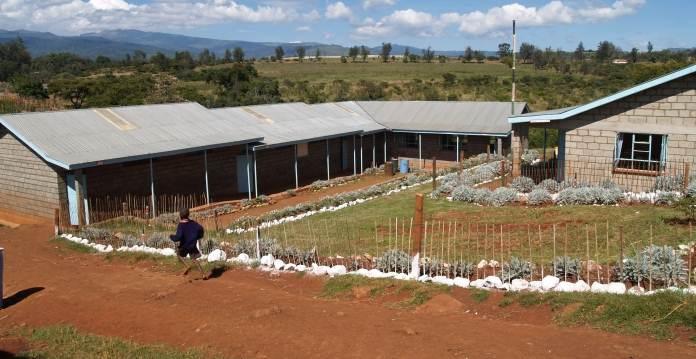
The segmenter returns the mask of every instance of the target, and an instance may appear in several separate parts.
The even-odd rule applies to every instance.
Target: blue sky
[[[167,32],[224,39],[272,42],[310,41],[346,45],[360,44],[377,45],[384,41],[419,47],[431,47],[442,50],[460,50],[468,46],[478,49],[495,50],[499,42],[510,42],[511,19],[518,19],[518,42],[526,41],[542,47],[548,46],[572,50],[582,40],[587,48],[594,47],[600,40],[610,40],[626,50],[635,47],[643,50],[649,40],[657,48],[696,46],[696,28],[692,15],[696,13],[696,0],[476,0],[342,0],[193,0],[0,0],[0,28],[48,31],[60,34],[75,34],[121,28]]]

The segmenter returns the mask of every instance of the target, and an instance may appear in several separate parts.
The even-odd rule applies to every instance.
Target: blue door
[[[249,193],[249,179],[251,179],[253,184],[253,162],[248,161],[251,156],[249,158],[245,155],[240,155],[236,157],[236,165],[238,192],[241,193]],[[247,169],[247,165],[249,166]]]

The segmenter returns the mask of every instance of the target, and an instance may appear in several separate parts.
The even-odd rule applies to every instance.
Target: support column
[[[456,162],[459,163],[460,161],[460,138],[458,134],[456,137]]]
[[[525,124],[521,124],[517,125],[513,125],[513,129],[511,132],[511,143],[512,165],[512,176],[517,177],[521,176],[521,164],[522,162],[521,157],[527,143],[528,130],[528,126]]]
[[[204,159],[205,179],[205,186],[206,200],[206,204],[210,204],[209,182],[208,175],[208,165],[207,154],[207,150],[204,150]]]
[[[255,197],[258,197],[258,182],[257,169],[256,156],[256,152],[254,148],[253,155],[253,166],[254,174],[253,178],[254,182],[254,191]]]
[[[151,202],[151,210],[152,218],[156,218],[156,204],[155,191],[154,176],[153,163],[153,159],[151,158],[149,159],[150,175],[150,180]]]
[[[327,180],[329,180],[331,179],[330,174],[330,146],[328,138],[326,141],[326,157],[327,175]]]
[[[409,275],[412,278],[418,278],[420,275],[420,255],[422,244],[422,240],[424,232],[423,211],[423,206],[424,200],[423,194],[416,194],[415,213],[413,220],[413,233],[411,234],[413,238],[412,247],[410,248],[411,260],[412,263]]]
[[[296,189],[299,188],[298,166],[298,164],[297,144],[294,145],[294,146],[294,167],[295,183],[295,187]]]
[[[354,174],[352,175],[357,175],[357,171],[356,152],[356,138],[354,134],[353,137],[353,154]]]
[[[500,156],[504,156],[502,142],[502,138],[498,137],[497,140],[497,155]]]
[[[372,141],[372,167],[374,168],[378,167],[376,165],[376,136],[373,132]]]
[[[419,165],[421,169],[423,168],[422,153],[422,139],[421,134],[418,134],[418,145],[419,161]]]
[[[387,133],[385,130],[384,135],[384,163],[386,164],[388,156],[387,155]]]
[[[251,159],[249,155],[249,146],[247,143],[246,148],[246,164],[247,180],[248,198],[250,201],[252,197],[251,180],[251,171],[250,169]]]
[[[360,173],[363,174],[364,167],[363,156],[364,152],[363,147],[363,137],[361,134],[360,139]]]

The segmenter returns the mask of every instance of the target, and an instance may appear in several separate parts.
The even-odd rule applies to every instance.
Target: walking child
[[[202,239],[204,235],[204,230],[202,226],[193,220],[189,219],[189,208],[182,208],[180,211],[180,221],[177,227],[176,233],[170,236],[170,239],[174,242],[178,244],[177,253],[177,257],[186,267],[186,268],[182,275],[187,275],[195,262],[204,279],[208,279],[208,276],[197,259],[201,257],[201,254],[197,246],[198,241]],[[191,258],[191,263],[189,265],[185,259],[187,256]]]

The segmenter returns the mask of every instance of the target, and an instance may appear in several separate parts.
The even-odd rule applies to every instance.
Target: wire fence
[[[553,179],[559,182],[564,181],[568,183],[597,185],[607,182],[611,182],[630,192],[645,192],[659,190],[671,191],[676,190],[681,190],[688,186],[690,179],[696,174],[691,162],[664,162],[614,161],[610,159],[602,159],[590,157],[575,161],[569,160],[552,159],[531,164],[522,164],[521,169],[521,175],[532,179],[537,183],[547,179]]]

